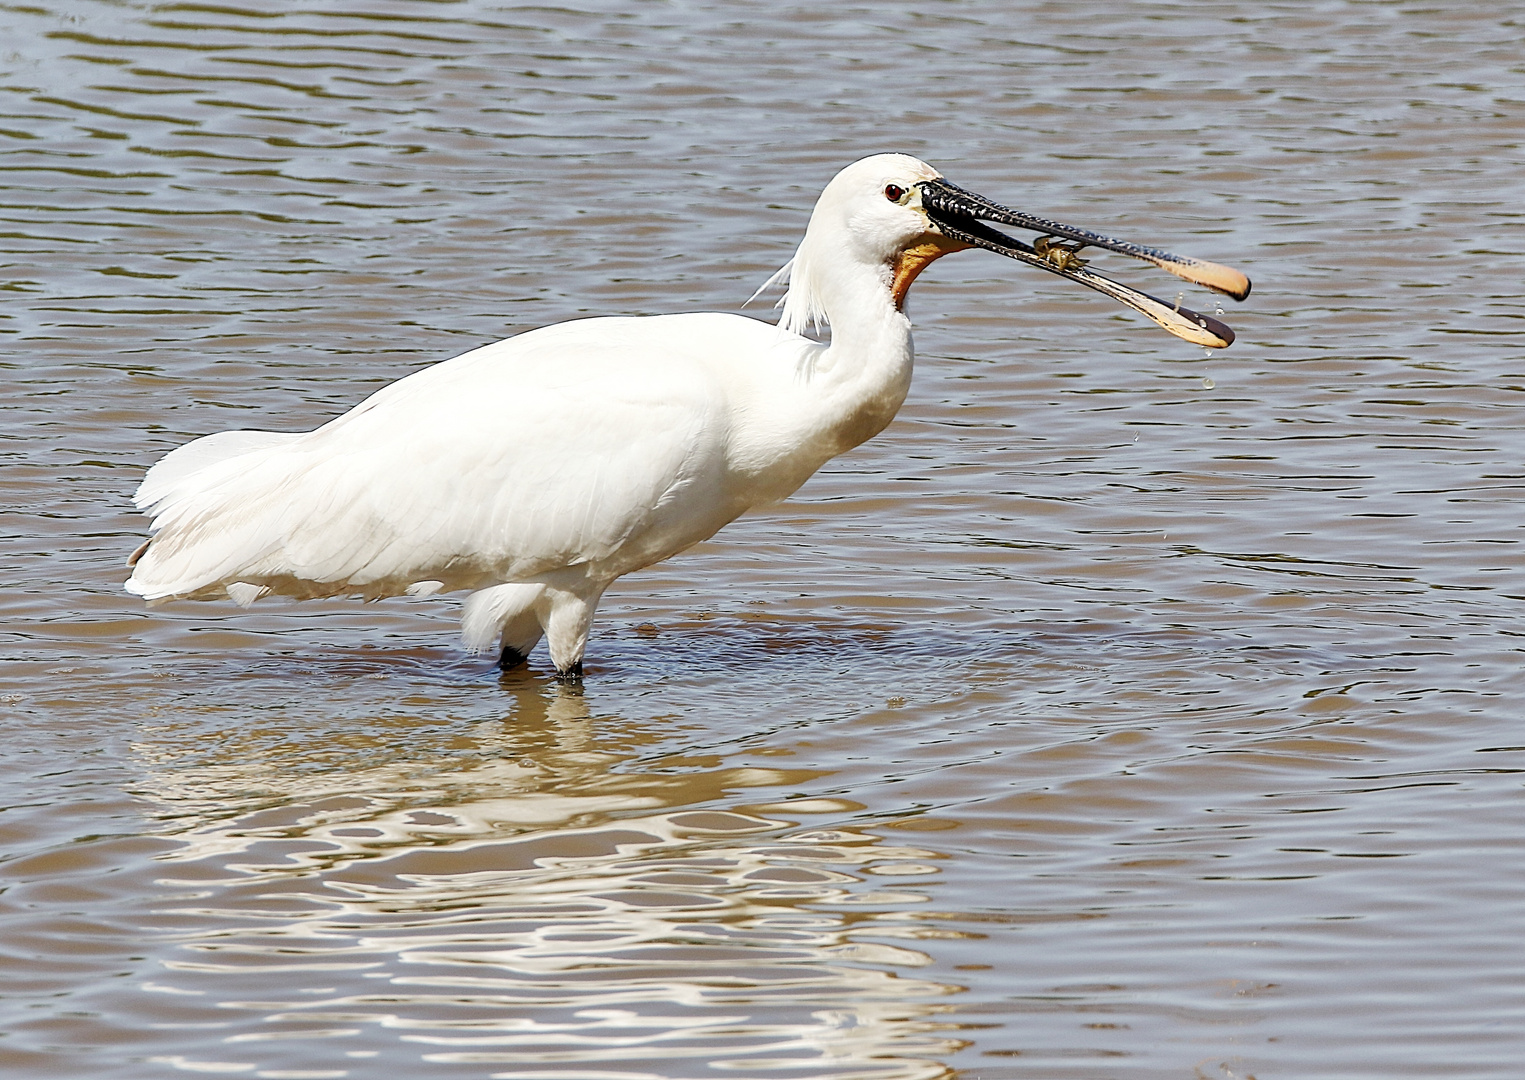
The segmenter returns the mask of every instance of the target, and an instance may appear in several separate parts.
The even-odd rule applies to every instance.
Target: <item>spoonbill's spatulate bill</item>
[[[1240,300],[1251,286],[1240,272],[1013,211],[947,182],[932,167],[905,155],[878,155],[845,167],[822,192],[794,258],[777,277],[789,281],[780,325],[719,313],[588,319],[546,327],[479,348],[401,379],[313,432],[226,431],[196,440],[171,452],[147,473],[135,502],[152,516],[153,536],[131,556],[128,590],[151,601],[230,598],[246,607],[263,595],[376,597],[468,589],[462,636],[474,651],[499,644],[504,667],[521,662],[543,635],[559,675],[579,677],[593,611],[613,580],[702,542],[748,509],[784,499],[826,462],[884,429],[908,393],[913,355],[905,292],[927,263],[952,251],[981,246],[1104,292],[1190,342],[1224,348],[1234,337],[1224,324],[1097,275],[1078,254],[1083,248],[1116,251]],[[996,224],[1038,233],[1032,244],[1005,235]],[[813,327],[830,327],[829,344],[804,335]]]

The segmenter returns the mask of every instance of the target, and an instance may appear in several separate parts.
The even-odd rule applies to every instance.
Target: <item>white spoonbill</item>
[[[422,595],[469,588],[462,619],[464,641],[475,651],[499,643],[504,668],[520,663],[543,635],[560,677],[579,678],[590,624],[600,597],[614,580],[700,543],[747,510],[787,498],[824,463],[878,433],[892,420],[907,394],[913,359],[911,327],[903,307],[910,283],[931,260],[962,248],[983,247],[1103,291],[1189,341],[1220,348],[1234,339],[1228,326],[1098,276],[1076,253],[1085,247],[1117,251],[1241,300],[1251,285],[1240,272],[1016,212],[955,186],[915,157],[887,153],[860,160],[837,173],[821,194],[795,256],[774,279],[789,281],[779,325],[722,313],[593,318],[549,326],[481,347],[403,378],[312,432],[227,431],[200,438],[171,452],[149,470],[134,499],[152,518],[153,536],[132,555],[126,589],[148,600],[229,598],[245,606],[270,593],[294,597]],[[986,224],[1012,225],[1041,235],[1029,246]],[[804,336],[813,327],[830,327],[829,344]]]

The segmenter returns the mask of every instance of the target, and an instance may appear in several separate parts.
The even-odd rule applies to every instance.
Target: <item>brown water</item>
[[[1521,512],[1525,440],[1525,21],[1511,5],[892,2],[863,7],[672,0],[576,7],[370,0],[324,4],[30,2],[0,7],[0,191],[3,543],[0,1073],[16,1077],[827,1078],[1515,1078],[1525,1043]],[[793,249],[819,186],[846,161],[887,148],[923,155],[959,183],[1031,211],[1243,267],[1257,291],[1225,315],[1241,339],[1211,359],[1096,295],[981,253],[940,261],[913,293],[921,355],[910,402],[889,432],[828,468],[788,504],[615,588],[602,611],[583,688],[556,686],[544,659],[503,678],[455,643],[456,600],[173,605],[150,612],[121,591],[122,562],[145,532],[128,499],[147,465],[185,439],[229,427],[308,428],[417,366],[515,331],[588,313],[734,309]],[[1168,298],[1175,280],[1116,268]]]

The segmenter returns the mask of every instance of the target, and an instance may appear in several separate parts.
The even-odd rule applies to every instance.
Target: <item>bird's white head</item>
[[[830,323],[832,316],[863,312],[871,318],[894,317],[902,308],[909,285],[927,264],[946,253],[979,246],[1088,286],[1134,308],[1177,336],[1215,348],[1232,343],[1233,331],[1217,320],[1144,294],[1087,269],[1078,252],[1088,248],[1108,250],[1151,263],[1175,275],[1240,300],[1251,291],[1248,277],[1231,268],[1120,240],[1011,209],[949,183],[930,165],[904,154],[882,154],[862,159],[841,170],[827,185],[816,204],[804,238],[791,262],[767,284],[789,280],[780,326],[797,333]],[[991,228],[990,223],[1014,226],[1042,234],[1030,245]]]
[[[896,308],[903,304],[905,292],[920,269],[940,254],[970,245],[939,236],[921,205],[921,184],[941,178],[939,172],[924,162],[904,154],[879,154],[858,161],[839,171],[824,189],[815,206],[805,236],[788,269],[789,291],[785,298],[782,325],[796,332],[828,324],[828,301],[842,278],[860,277],[867,271],[889,288]]]

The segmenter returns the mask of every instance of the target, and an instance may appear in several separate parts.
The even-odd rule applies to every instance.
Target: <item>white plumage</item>
[[[559,673],[578,675],[593,609],[612,580],[701,542],[749,508],[786,498],[826,461],[878,432],[892,419],[907,393],[912,363],[911,329],[901,305],[911,278],[935,256],[970,244],[943,236],[920,202],[920,187],[939,175],[927,165],[902,155],[879,155],[847,167],[825,189],[794,261],[782,325],[717,313],[584,320],[555,325],[491,344],[405,377],[311,433],[232,431],[207,436],[171,452],[149,471],[134,501],[152,516],[154,537],[135,553],[127,589],[149,600],[231,598],[245,606],[269,592],[300,598],[338,595],[383,596],[474,589],[463,614],[463,638],[475,650],[501,639],[504,664],[517,663],[544,634]],[[830,345],[801,336],[811,322],[831,325]]]

